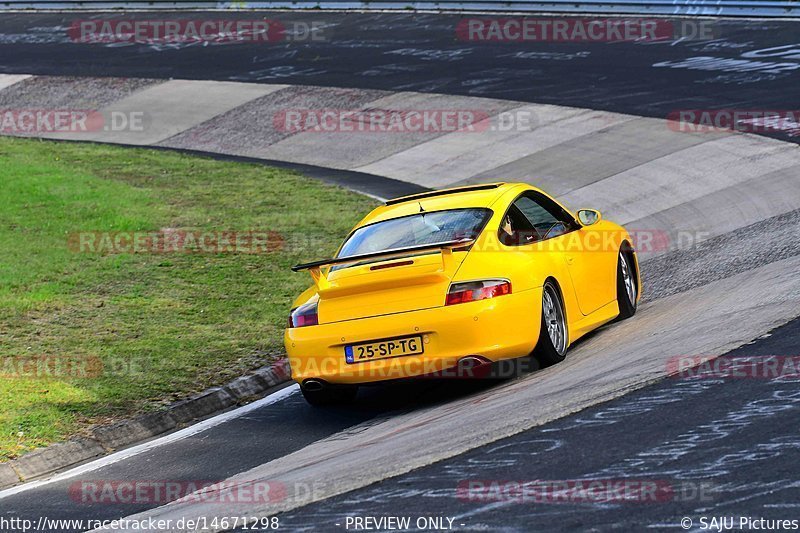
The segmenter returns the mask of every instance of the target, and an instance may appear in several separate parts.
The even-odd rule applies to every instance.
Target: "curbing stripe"
[[[131,420],[118,423],[108,426],[97,427],[92,430],[93,437],[100,442],[110,451],[127,446],[175,429],[178,425],[174,417],[168,412],[160,412],[143,415]]]
[[[170,413],[179,424],[187,423],[204,417],[216,412],[220,412],[235,404],[235,398],[223,388],[215,387],[174,405],[170,409]]]
[[[98,442],[90,439],[81,438],[51,445],[31,452],[13,461],[13,467],[23,481],[48,473],[55,471],[61,468],[97,457],[106,453],[106,449]]]
[[[10,463],[4,463],[0,465],[0,487],[6,487],[11,486],[20,482],[21,480],[17,472]]]

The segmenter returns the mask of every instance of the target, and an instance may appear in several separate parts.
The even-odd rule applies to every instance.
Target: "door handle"
[[[570,256],[567,256],[566,261],[568,265],[572,265],[574,262],[574,257]]]

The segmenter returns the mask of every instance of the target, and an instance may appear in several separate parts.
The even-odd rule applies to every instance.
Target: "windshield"
[[[347,257],[420,245],[465,239],[472,239],[478,236],[491,215],[491,210],[483,208],[467,208],[424,213],[392,219],[368,225],[357,229],[343,245],[338,257]]]

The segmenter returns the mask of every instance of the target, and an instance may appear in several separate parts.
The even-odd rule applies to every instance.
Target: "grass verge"
[[[310,282],[308,275],[291,273],[291,264],[332,254],[347,231],[375,204],[374,200],[285,171],[253,164],[226,162],[169,152],[0,137],[0,424],[0,463],[33,449],[78,434],[88,426],[152,410],[210,386],[221,384],[282,355],[282,331],[292,298]],[[76,232],[141,232],[184,231],[276,232],[281,241],[267,253],[187,253],[188,243],[172,252],[119,253],[74,251]]]

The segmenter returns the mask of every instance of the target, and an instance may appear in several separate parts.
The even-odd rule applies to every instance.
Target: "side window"
[[[556,203],[545,196],[535,192],[529,192],[518,198],[511,206],[501,224],[499,235],[501,242],[509,246],[522,245],[552,238],[578,228],[571,216]]]

